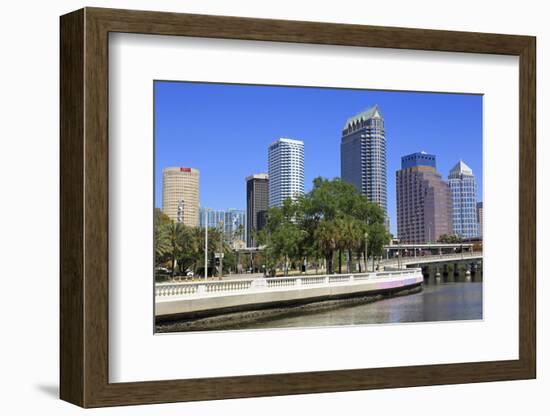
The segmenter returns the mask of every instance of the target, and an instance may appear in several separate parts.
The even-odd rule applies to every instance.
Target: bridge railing
[[[242,279],[238,280],[195,282],[165,283],[159,283],[155,285],[155,296],[163,298],[177,296],[195,296],[219,294],[226,294],[234,292],[249,292],[253,291],[258,292],[276,290],[280,288],[287,288],[303,286],[325,286],[343,284],[352,284],[371,279],[380,279],[400,276],[404,277],[408,276],[412,277],[419,273],[421,269],[412,268],[401,270],[355,274],[327,275],[299,276],[272,278]]]
[[[396,258],[380,260],[381,265],[395,264],[399,263],[406,264],[414,264],[418,262],[426,262],[432,260],[459,260],[471,258],[477,258],[482,257],[482,252],[465,252],[461,253],[454,253],[437,255],[411,256],[401,257],[398,259]]]

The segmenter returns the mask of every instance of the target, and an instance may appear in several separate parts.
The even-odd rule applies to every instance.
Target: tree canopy
[[[453,235],[444,234],[440,235],[437,241],[437,242],[442,243],[451,244],[455,244],[463,242],[463,240],[460,236],[456,235]]]
[[[155,266],[169,263],[170,269],[173,275],[175,272],[183,273],[189,270],[195,273],[200,270],[204,273],[204,256],[205,240],[204,229],[186,226],[182,223],[175,222],[171,220],[157,208],[155,209],[154,228]],[[225,240],[222,231],[216,228],[209,227],[208,234],[208,257],[209,261],[213,258],[215,252],[224,252],[224,270],[228,270],[236,266],[235,254]]]
[[[260,268],[266,267],[266,271],[273,275],[280,269],[286,276],[291,268],[304,270],[310,261],[319,266],[319,260],[323,261],[328,273],[334,273],[333,260],[337,256],[339,272],[342,267],[342,254],[346,254],[346,270],[351,273],[353,257],[357,258],[360,268],[362,259],[366,265],[365,250],[373,257],[382,255],[382,248],[391,238],[385,226],[385,214],[377,204],[369,202],[366,197],[360,194],[353,185],[338,179],[315,178],[311,192],[294,199],[286,199],[281,206],[269,209],[267,216],[267,224],[257,235],[258,241],[264,248],[263,253],[259,253],[254,261],[250,258],[250,265],[257,269],[255,262],[262,261]],[[195,273],[200,272],[204,266],[204,229],[197,227],[188,227],[170,220],[161,210],[155,208],[155,265],[169,264],[172,272],[191,270]],[[215,228],[209,228],[208,259],[212,259],[215,252],[224,252],[223,270],[236,270],[238,253],[231,249],[222,231]]]
[[[390,237],[384,226],[384,212],[377,204],[371,203],[350,184],[339,179],[329,180],[317,177],[313,183],[313,188],[309,193],[294,200],[286,199],[281,207],[270,208],[267,215],[267,225],[261,234],[260,242],[266,246],[266,253],[269,267],[283,261],[286,275],[289,261],[305,262],[305,258],[324,257],[329,274],[333,272],[333,259],[335,251],[348,253],[347,271],[350,271],[353,254],[362,251],[367,237],[373,254],[377,254]]]

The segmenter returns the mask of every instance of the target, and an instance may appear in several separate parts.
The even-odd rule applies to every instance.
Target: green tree
[[[323,254],[326,264],[328,274],[333,274],[333,256],[334,252],[339,246],[340,231],[334,220],[320,220],[313,233],[315,243],[320,253]]]
[[[198,264],[200,263],[201,255],[204,251],[203,247],[200,245],[205,241],[201,237],[204,231],[204,230],[198,227],[184,227],[184,232],[182,233],[180,242],[181,248],[178,258],[178,264],[180,272],[184,272],[187,270],[191,270],[196,273]]]
[[[171,269],[173,275],[175,271],[176,260],[180,254],[182,249],[182,244],[184,237],[185,229],[183,224],[172,221],[172,222],[163,227],[163,233],[167,243],[169,247],[169,251],[171,264]]]
[[[242,224],[240,224],[235,231],[233,236],[233,240],[244,240],[244,225]]]
[[[385,214],[378,205],[368,202],[367,198],[359,193],[352,184],[336,179],[330,180],[317,177],[313,182],[313,189],[307,194],[295,200],[286,200],[281,207],[270,209],[267,216],[267,225],[258,235],[259,243],[264,245],[269,268],[275,268],[279,262],[283,263],[284,274],[287,274],[291,263],[300,261],[305,263],[305,258],[317,260],[323,258],[327,266],[328,273],[333,273],[333,256],[338,251],[339,271],[341,273],[341,251],[348,253],[347,272],[351,272],[351,263],[354,253],[364,254],[364,235],[369,228],[376,224],[378,228],[373,228],[373,238],[379,238],[379,228],[384,229]]]
[[[158,266],[164,263],[168,260],[168,255],[170,251],[170,242],[168,238],[168,235],[165,231],[166,227],[170,224],[171,221],[168,216],[163,213],[159,208],[155,208],[154,213],[154,239],[155,261],[155,266]]]
[[[279,261],[283,261],[283,266],[284,276],[288,275],[289,267],[292,261],[301,259],[303,252],[302,248],[306,234],[301,225],[301,209],[300,202],[286,199],[281,207],[276,207],[272,208],[268,211],[266,227],[260,232],[259,237],[260,243],[266,245],[266,253],[269,267],[273,268]]]
[[[455,234],[453,235],[443,234],[441,235],[440,235],[437,241],[437,242],[447,244],[457,244],[462,242],[463,240],[462,238]]]
[[[373,272],[375,267],[374,263],[375,261],[375,257],[383,255],[383,246],[389,243],[391,238],[390,234],[382,223],[377,222],[370,225],[368,229],[368,248],[369,252],[372,256],[372,266]]]
[[[363,223],[357,219],[349,215],[336,219],[340,235],[339,244],[340,248],[347,251],[347,260],[346,269],[347,273],[351,273],[351,264],[354,252],[355,252],[363,246],[364,236],[364,231],[365,227]]]
[[[359,193],[353,185],[338,179],[329,180],[321,178],[316,178],[311,192],[305,196],[303,201],[304,213],[309,234],[314,235],[313,242],[318,236],[323,236],[323,241],[316,242],[321,249],[326,260],[334,255],[330,251],[330,247],[334,247],[333,250],[346,250],[348,254],[348,271],[351,267],[350,260],[354,251],[359,255],[364,254],[364,235],[370,225],[379,224],[384,228],[385,215],[382,209],[376,204],[368,202],[367,198]],[[322,224],[322,221],[333,221],[324,225],[322,230],[318,232],[314,231]],[[331,270],[328,272],[332,272],[332,261],[330,261]],[[339,261],[339,271],[341,271],[341,265]],[[329,236],[328,231],[334,233]]]
[[[207,257],[209,266],[213,264],[214,253],[219,252],[224,249],[223,234],[219,228],[208,227],[208,250]],[[196,270],[203,270],[204,274],[205,246],[205,230],[202,228],[197,228],[197,233],[194,238],[196,250],[195,258]]]

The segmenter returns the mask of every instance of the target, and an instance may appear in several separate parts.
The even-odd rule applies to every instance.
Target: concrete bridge
[[[158,321],[176,317],[183,318],[195,318],[233,312],[307,303],[319,301],[398,292],[421,285],[423,281],[423,276],[420,268],[410,268],[400,270],[354,274],[301,276],[274,278],[262,278],[219,281],[209,281],[186,283],[163,283],[155,285],[155,315]]]
[[[467,260],[477,261],[483,258],[483,252],[461,252],[459,253],[417,256],[415,255],[404,257],[398,256],[383,260],[380,261],[380,266],[389,267],[406,267],[412,265],[419,266],[432,263],[446,263],[457,262]]]
[[[380,266],[396,267],[397,265],[402,266],[421,264],[463,260],[466,258],[478,259],[482,259],[482,252],[474,252],[474,248],[479,247],[479,243],[430,243],[414,244],[392,244],[383,246],[383,250],[385,259],[380,261]],[[239,254],[252,259],[256,254],[264,251],[265,247],[261,246],[259,247],[245,248],[234,250]],[[364,261],[361,266],[364,267]]]

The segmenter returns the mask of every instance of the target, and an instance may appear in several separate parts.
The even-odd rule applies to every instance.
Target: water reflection
[[[336,309],[308,313],[292,314],[282,317],[268,318],[243,324],[238,324],[223,329],[245,329],[333,326],[409,322],[464,320],[482,319],[482,284],[481,279],[474,276],[457,276],[449,275],[436,278],[426,278],[423,291],[416,294],[386,299],[371,303],[349,306],[343,306]]]

